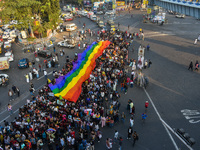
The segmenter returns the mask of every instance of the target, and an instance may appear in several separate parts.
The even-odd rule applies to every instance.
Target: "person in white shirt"
[[[47,81],[47,72],[48,71],[44,70],[44,76]]]
[[[115,140],[117,141],[118,140],[118,136],[119,134],[117,130],[115,130],[114,139]]]

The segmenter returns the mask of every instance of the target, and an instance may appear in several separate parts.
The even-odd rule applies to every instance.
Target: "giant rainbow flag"
[[[88,46],[86,50],[81,53],[78,54],[78,58],[76,62],[73,62],[73,69],[65,75],[64,76],[60,76],[57,80],[56,78],[56,82],[54,85],[51,83],[48,85],[56,97],[61,97],[70,101],[76,102],[81,93],[82,89],[82,83],[89,78],[92,71],[95,68],[96,64],[95,60],[100,56],[101,56],[104,50],[110,43],[109,41],[101,41],[98,43],[94,42],[89,46]]]

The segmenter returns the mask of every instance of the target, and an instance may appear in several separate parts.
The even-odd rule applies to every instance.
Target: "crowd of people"
[[[11,124],[4,120],[4,127],[1,127],[0,136],[1,144],[7,150],[13,149],[16,150],[32,150],[36,149],[41,150],[46,146],[49,150],[54,149],[59,150],[63,149],[88,150],[94,150],[95,142],[101,142],[101,138],[104,136],[101,130],[105,127],[113,128],[116,123],[124,123],[126,118],[125,113],[120,110],[121,103],[120,102],[121,93],[126,94],[129,87],[133,87],[134,80],[136,79],[136,69],[132,69],[131,75],[129,76],[127,66],[131,64],[128,58],[128,49],[135,35],[127,32],[121,32],[118,30],[115,34],[104,31],[97,31],[97,41],[104,40],[108,40],[112,42],[104,51],[102,55],[96,61],[96,66],[89,77],[82,85],[82,92],[77,102],[74,103],[61,98],[55,97],[48,86],[48,84],[38,91],[38,95],[34,90],[31,93],[31,98],[24,107],[19,109],[19,114]],[[61,71],[53,71],[54,79],[50,80],[54,84],[56,80],[59,76],[67,74],[73,67],[73,61],[76,61],[77,57],[77,53],[75,53],[75,58],[71,60],[66,56],[66,62]],[[132,136],[135,142],[139,138],[135,130],[133,133],[134,117],[134,108],[133,103],[130,99],[129,109],[132,116],[130,120],[130,130],[128,130],[128,139]],[[104,146],[108,149],[112,149],[112,140],[108,137]],[[122,146],[122,137],[116,137],[120,149]],[[12,107],[9,103],[8,110],[12,116]],[[30,80],[31,75],[31,71],[28,76]],[[31,82],[31,89],[35,89],[34,88]],[[35,71],[41,71],[41,66],[40,68]],[[120,85],[122,87],[118,90]]]

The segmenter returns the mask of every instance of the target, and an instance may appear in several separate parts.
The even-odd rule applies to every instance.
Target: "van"
[[[27,38],[27,35],[25,31],[21,31],[21,36],[24,40],[25,39]]]
[[[77,26],[73,23],[69,24],[67,24],[66,27],[66,31],[73,31],[77,29]]]
[[[11,31],[10,32],[10,37],[12,38],[16,38],[17,34],[16,36],[16,32],[17,31],[13,30]]]

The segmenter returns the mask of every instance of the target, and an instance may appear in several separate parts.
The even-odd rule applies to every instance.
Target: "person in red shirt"
[[[146,112],[149,105],[149,102],[147,100],[145,103],[145,112]]]

